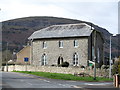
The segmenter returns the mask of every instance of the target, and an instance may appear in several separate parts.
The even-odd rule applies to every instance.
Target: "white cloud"
[[[109,31],[113,33],[117,33],[117,14],[117,1],[119,0],[2,0],[0,3],[0,9],[1,7],[0,16],[0,21],[1,21],[18,18],[32,16],[51,16],[60,17],[76,19],[80,20],[93,22],[93,23],[103,27],[104,28],[108,29]]]

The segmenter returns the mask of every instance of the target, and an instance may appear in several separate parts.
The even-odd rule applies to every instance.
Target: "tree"
[[[10,60],[11,58],[12,60],[12,52],[11,54],[10,50],[6,50],[2,52],[2,64],[4,64]]]
[[[119,74],[120,76],[120,56],[119,59],[115,61],[114,65],[113,66],[113,76],[115,74]]]

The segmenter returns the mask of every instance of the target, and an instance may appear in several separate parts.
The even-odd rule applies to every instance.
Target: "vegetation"
[[[12,54],[10,50],[6,50],[2,52],[2,65],[5,65],[7,61],[8,62],[11,58],[12,60]]]
[[[68,62],[64,62],[60,65],[63,67],[68,67],[69,65],[69,63]]]
[[[113,66],[113,76],[115,74],[119,74],[120,76],[120,56],[119,59],[115,61],[114,65]]]
[[[15,72],[23,73],[30,74],[40,76],[53,79],[57,79],[68,80],[83,81],[111,81],[113,80],[108,78],[97,77],[96,80],[93,79],[95,78],[91,77],[85,77],[75,76],[71,74],[66,74],[56,73],[42,72],[38,72],[24,71],[12,71]]]

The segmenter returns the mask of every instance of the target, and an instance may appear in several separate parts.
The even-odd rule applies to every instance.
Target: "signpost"
[[[89,61],[89,66],[91,66],[95,64],[95,62],[89,60],[88,63]]]
[[[27,62],[30,60],[28,59],[30,58],[26,57],[25,56],[24,61],[26,65],[25,71],[27,71]]]

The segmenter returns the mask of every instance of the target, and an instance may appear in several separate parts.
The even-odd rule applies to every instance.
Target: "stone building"
[[[95,30],[94,29],[94,28],[84,23],[79,23],[81,24],[71,24],[57,25],[53,25],[34,32],[28,39],[31,40],[32,52],[31,64],[36,65],[49,65],[47,66],[55,65],[57,66],[63,62],[67,61],[69,64],[69,66],[81,66],[79,65],[88,66],[89,64],[89,60],[93,61],[95,60],[98,65],[101,65],[104,59],[104,54],[103,50],[104,40],[102,35],[99,31]]]

